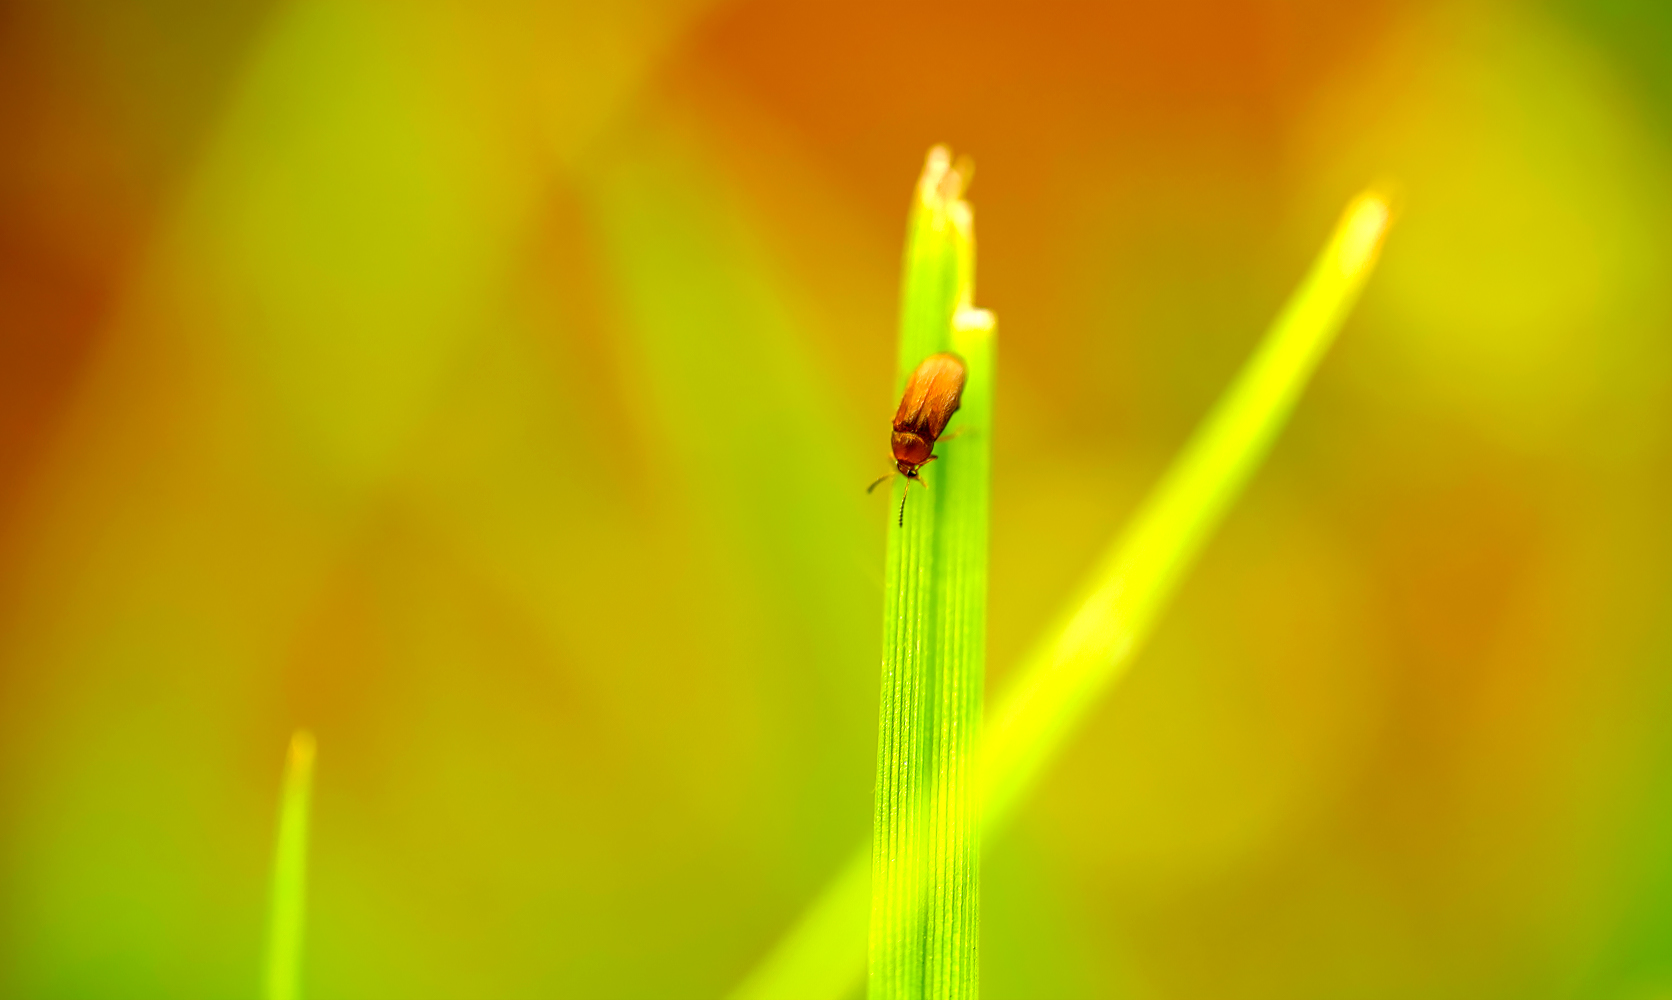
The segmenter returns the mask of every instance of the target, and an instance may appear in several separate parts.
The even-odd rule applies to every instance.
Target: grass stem
[[[905,254],[898,389],[927,355],[950,350],[963,358],[966,376],[961,407],[936,448],[937,460],[922,472],[925,490],[902,478],[894,483],[895,507],[916,494],[888,535],[882,687],[873,849],[869,989],[872,1000],[960,999],[975,996],[978,900],[978,742],[983,708],[994,325],[992,314],[972,308],[974,249],[970,207],[960,198],[969,169],[938,147],[931,151],[918,187]]]

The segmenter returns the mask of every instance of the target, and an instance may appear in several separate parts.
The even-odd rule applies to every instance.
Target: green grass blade
[[[843,1000],[865,976],[867,953],[865,921],[871,901],[872,861],[868,844],[856,851],[811,906],[729,996],[729,1000]]]
[[[299,729],[290,740],[281,801],[271,894],[265,977],[265,1000],[297,1000],[300,995],[300,968],[305,902],[306,847],[312,778],[316,747],[312,733]]]
[[[1188,566],[1268,450],[1320,358],[1335,337],[1372,270],[1391,218],[1388,203],[1376,194],[1364,194],[1349,205],[1333,235],[1248,362],[1146,502],[1126,533],[1111,547],[1083,595],[1024,664],[987,724],[983,755],[984,823],[989,830],[1004,820],[1095,702],[1126,666]],[[863,894],[855,888],[864,869],[862,853],[846,867],[808,914],[733,995],[733,1000],[837,1000],[850,992],[863,962]]]
[[[991,718],[985,759],[987,823],[1001,823],[1097,699],[1131,660],[1155,618],[1212,531],[1265,456],[1317,364],[1350,311],[1374,263],[1390,217],[1386,201],[1367,193],[1350,204],[1332,237],[1251,358],[1096,571],[1082,598],[1028,659]]]
[[[967,361],[968,381],[961,408],[960,437],[941,445],[945,468],[941,470],[942,532],[937,567],[945,586],[934,635],[944,666],[939,718],[940,734],[933,763],[937,773],[932,831],[940,848],[936,855],[939,869],[931,873],[932,950],[928,956],[929,997],[972,999],[978,995],[979,913],[979,838],[982,826],[980,773],[986,663],[986,617],[996,325],[991,312],[965,308],[954,315],[952,349]]]
[[[883,671],[874,833],[869,988],[873,1000],[974,997],[978,884],[976,775],[984,674],[986,589],[994,328],[991,314],[970,308],[974,253],[970,210],[961,197],[968,168],[952,164],[946,149],[931,152],[918,188],[906,249],[897,389],[928,354],[951,349],[964,359],[967,377],[961,407],[936,450],[937,460],[921,474],[927,490],[904,479],[894,481],[892,505],[909,504],[889,530],[886,565]]]

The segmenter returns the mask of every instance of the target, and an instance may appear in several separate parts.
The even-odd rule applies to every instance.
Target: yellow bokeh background
[[[291,730],[319,736],[304,981],[309,998],[720,997],[748,971],[869,830],[886,504],[862,488],[885,469],[899,257],[910,190],[926,148],[943,140],[974,157],[979,303],[1000,316],[990,643],[996,690],[1246,356],[1351,195],[1371,183],[1397,185],[1400,215],[1364,299],[1274,451],[1129,674],[984,858],[982,995],[1005,998],[1652,998],[1672,992],[1672,7],[1621,0],[1187,0],[1181,4],[583,3],[282,0],[220,4],[22,0],[0,13],[0,995],[23,998],[256,996],[280,767]]]

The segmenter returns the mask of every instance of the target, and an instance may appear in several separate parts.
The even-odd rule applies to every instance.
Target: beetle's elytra
[[[892,449],[898,471],[908,478],[916,478],[921,467],[934,459],[933,448],[950,418],[959,407],[967,373],[962,359],[948,351],[928,356],[912,373],[893,420]]]
[[[950,418],[959,408],[966,378],[966,368],[961,358],[951,352],[940,352],[925,358],[911,374],[893,420],[891,446],[897,472],[908,479],[919,481],[920,468],[936,458],[932,450]],[[870,490],[890,477],[885,476],[871,484]]]

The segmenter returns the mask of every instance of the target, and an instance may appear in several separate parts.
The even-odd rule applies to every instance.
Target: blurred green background
[[[1404,209],[1361,306],[1273,454],[1132,672],[985,860],[983,995],[1004,998],[1672,998],[1672,8],[1664,3],[1193,0],[1172,4],[625,3],[13,0],[0,6],[0,996],[23,998],[218,998],[256,995],[280,767],[290,730],[307,724],[320,738],[305,979],[310,998],[717,998],[738,980],[869,830],[886,505],[862,487],[885,469],[899,257],[910,187],[931,142],[975,156],[980,302],[1001,317],[990,647],[995,691],[1227,381],[1356,190],[1395,178]]]

